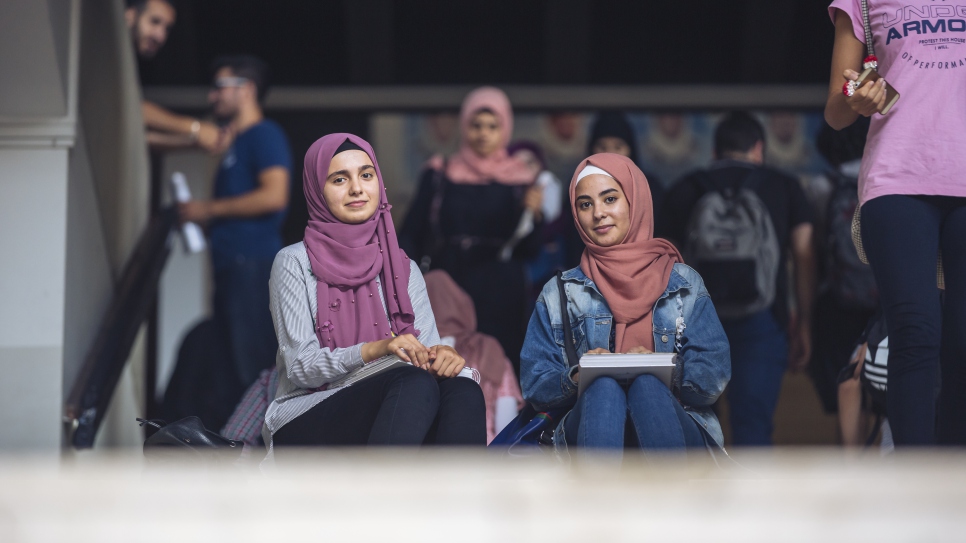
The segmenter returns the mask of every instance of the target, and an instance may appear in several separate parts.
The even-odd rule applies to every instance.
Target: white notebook
[[[626,354],[586,354],[579,359],[579,372],[578,395],[582,394],[585,388],[597,378],[603,376],[612,377],[620,382],[624,381],[629,382],[638,376],[644,374],[652,374],[659,378],[664,384],[670,388],[673,371],[677,355],[672,353]]]
[[[348,386],[388,370],[404,366],[411,364],[394,355],[387,355],[362,366],[362,367],[352,371],[337,380],[328,383],[327,389],[331,389]],[[479,371],[465,366],[458,375],[458,377],[464,377],[472,379],[478,383],[480,382]]]

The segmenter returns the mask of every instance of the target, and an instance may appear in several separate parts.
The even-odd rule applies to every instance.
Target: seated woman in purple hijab
[[[459,376],[466,362],[454,349],[441,344],[425,285],[417,266],[399,248],[382,177],[373,150],[367,142],[351,134],[330,134],[316,141],[305,155],[303,185],[310,217],[303,242],[285,248],[276,256],[270,280],[271,308],[279,344],[276,360],[279,377],[278,390],[266,413],[263,434],[270,446],[347,445],[486,445],[484,397],[476,381]],[[329,386],[334,382],[376,360],[391,355],[410,364],[385,371],[348,386]]]

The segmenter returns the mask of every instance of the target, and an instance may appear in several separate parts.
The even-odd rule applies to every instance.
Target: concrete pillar
[[[135,64],[120,0],[7,0],[0,3],[0,376],[0,450],[35,449],[56,451],[63,443],[62,406],[92,343],[114,291],[115,283],[147,221],[148,171]],[[143,410],[143,379],[137,371],[143,361],[143,349],[136,348],[111,406],[118,431],[101,432],[101,444],[137,444],[141,438],[132,417]]]
[[[14,0],[0,3],[0,201],[0,339],[0,449],[29,449],[56,450],[61,443],[65,276],[68,272],[66,250],[69,155],[75,140],[79,0],[53,0],[49,2]]]

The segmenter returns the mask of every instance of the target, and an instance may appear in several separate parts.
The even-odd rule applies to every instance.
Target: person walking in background
[[[524,262],[536,252],[541,238],[543,219],[541,211],[543,193],[534,184],[537,173],[523,161],[509,156],[506,149],[513,132],[513,115],[510,103],[504,92],[492,87],[482,87],[471,92],[462,104],[460,119],[462,137],[460,151],[445,160],[440,156],[433,157],[425,171],[400,233],[400,246],[424,268],[445,270],[470,296],[476,306],[480,332],[497,337],[515,368],[519,368],[519,355],[525,329],[526,292]],[[532,231],[507,251],[508,244],[514,237],[525,211],[529,211],[533,219]]]
[[[224,151],[230,139],[229,133],[212,123],[188,116],[176,114],[148,100],[142,100],[142,114],[148,134],[147,139],[152,146],[173,147],[183,147],[196,145],[209,152],[215,153]],[[136,55],[142,60],[153,59],[167,41],[170,31],[176,20],[176,10],[171,0],[127,0],[124,16]]]
[[[556,271],[566,269],[565,260],[565,235],[572,227],[569,217],[562,213],[566,197],[561,182],[553,172],[549,170],[545,154],[541,146],[535,142],[527,140],[515,141],[507,147],[509,155],[521,160],[530,166],[536,174],[536,184],[542,191],[541,211],[543,227],[536,254],[525,263],[526,274],[528,311],[532,309],[541,287]],[[524,232],[519,227],[514,237],[520,237]]]
[[[764,166],[764,132],[760,123],[744,111],[726,114],[714,133],[715,161],[708,170],[700,170],[685,176],[668,192],[664,214],[664,226],[658,232],[682,247],[685,260],[703,276],[731,345],[732,377],[727,396],[734,445],[771,445],[773,418],[786,367],[803,370],[810,358],[812,309],[815,280],[812,211],[796,178]],[[793,263],[791,296],[788,291],[789,277],[785,262],[790,251]]]
[[[953,19],[943,19],[942,12],[952,14],[953,6],[935,5],[921,12],[897,0],[868,2],[869,30],[865,29],[862,0],[834,0],[827,10],[836,27],[825,119],[835,130],[850,126],[859,116],[872,117],[857,186],[861,215],[861,242],[876,280],[888,330],[889,343],[887,411],[896,446],[927,446],[938,443],[966,445],[966,333],[966,154],[966,100],[962,99],[966,78],[966,69],[960,70],[963,60]],[[860,70],[873,61],[882,79],[854,88]],[[945,299],[941,301],[937,285],[937,257],[941,253],[946,283]],[[885,116],[887,82],[902,95]],[[905,14],[903,25],[883,24],[894,20],[896,13]],[[941,377],[937,426],[936,386]],[[863,60],[870,52],[878,58]]]
[[[217,58],[213,65],[214,77],[209,97],[214,113],[238,135],[220,163],[214,183],[214,197],[209,200],[193,200],[180,205],[181,220],[188,222],[207,223],[214,276],[214,317],[223,327],[228,336],[229,352],[235,370],[233,375],[224,377],[237,379],[242,391],[258,377],[260,371],[272,365],[277,346],[269,308],[268,282],[275,254],[282,248],[280,229],[288,203],[290,187],[291,154],[286,137],[279,125],[263,116],[260,104],[268,89],[267,67],[258,59],[246,55]],[[237,400],[237,396],[231,399],[232,407]]]
[[[653,216],[647,179],[632,161],[615,153],[594,154],[579,164],[570,184],[571,212],[586,248],[579,266],[546,283],[531,318],[522,355],[521,382],[525,399],[537,410],[571,408],[555,431],[554,444],[558,449],[570,446],[595,449],[620,459],[627,434],[644,453],[685,452],[702,457],[723,447],[722,431],[711,406],[727,385],[730,374],[728,341],[700,276],[683,262],[676,248],[666,240],[653,237]],[[576,354],[678,352],[682,366],[670,388],[653,375],[640,375],[627,386],[610,377],[599,377],[586,385],[579,398],[580,366],[568,363],[564,344],[573,341]],[[574,323],[573,337],[563,337],[564,322]]]
[[[384,184],[374,152],[367,142],[353,134],[337,133],[321,137],[308,150],[304,160],[303,183],[309,214],[303,242],[288,246],[277,254],[271,276],[271,309],[280,346],[276,359],[280,384],[264,418],[272,455],[275,446],[350,445],[484,445],[486,440],[484,395],[474,379],[459,377],[466,361],[451,347],[442,344],[420,269],[399,247]],[[347,386],[332,386],[334,381],[380,358],[392,356],[410,364],[377,373]]]
[[[597,116],[591,127],[588,143],[588,154],[607,153],[613,153],[630,158],[642,171],[647,177],[652,196],[655,224],[659,224],[664,202],[665,192],[663,181],[655,174],[649,171],[641,161],[636,133],[627,115],[623,112],[611,111],[601,111]]]
[[[816,223],[816,242],[820,277],[813,318],[813,354],[810,366],[811,376],[826,412],[833,413],[837,410],[837,392],[840,372],[854,349],[856,341],[879,305],[878,291],[871,268],[860,261],[852,240],[852,219],[858,203],[857,182],[868,126],[867,118],[838,132],[826,124],[818,134],[816,146],[831,167],[815,184],[827,186],[818,202],[818,219]]]

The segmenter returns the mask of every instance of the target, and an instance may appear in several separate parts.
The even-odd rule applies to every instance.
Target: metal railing
[[[66,426],[67,444],[79,449],[92,448],[99,427],[104,417],[142,324],[148,317],[157,297],[160,277],[171,250],[171,236],[178,219],[175,208],[167,208],[153,215],[124,268],[113,298],[101,324],[92,347],[85,359],[65,406],[64,422]]]

